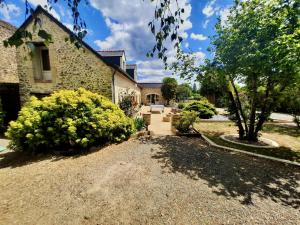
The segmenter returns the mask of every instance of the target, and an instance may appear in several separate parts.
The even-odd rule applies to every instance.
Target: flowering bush
[[[135,131],[133,120],[127,117],[119,107],[106,98],[81,88],[77,90],[62,90],[54,93],[50,96],[39,100],[35,97],[31,97],[30,101],[22,108],[16,121],[11,122],[5,135],[12,140],[10,144],[15,150],[34,151],[43,151],[51,149],[64,150],[71,148],[85,148],[91,146],[102,144],[106,142],[118,142],[128,138]]]

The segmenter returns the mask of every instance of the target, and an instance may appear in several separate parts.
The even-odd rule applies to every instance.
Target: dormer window
[[[51,82],[52,80],[51,65],[50,63],[49,50],[44,44],[40,43],[34,43],[33,63],[34,71],[34,77],[35,81],[40,82]]]

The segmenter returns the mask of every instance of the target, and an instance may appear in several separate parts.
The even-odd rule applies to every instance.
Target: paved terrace
[[[171,122],[163,122],[163,117],[167,115],[167,114],[171,112],[171,108],[169,107],[165,107],[165,109],[163,113],[151,113],[151,123],[148,128],[150,132],[151,131],[152,131],[154,135],[160,136],[163,135],[174,135],[174,133],[171,129]],[[141,113],[150,113],[150,106],[142,106],[141,111]]]

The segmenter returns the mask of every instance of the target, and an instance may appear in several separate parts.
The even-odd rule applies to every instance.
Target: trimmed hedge
[[[31,97],[30,101],[26,103],[19,113],[18,119],[10,123],[6,135],[11,141],[10,145],[14,150],[33,151],[37,151],[42,152],[50,150],[57,150],[80,149],[99,145],[108,142],[119,142],[128,138],[135,130],[133,119],[128,118],[120,108],[105,97],[104,97],[81,88],[77,90],[62,90],[54,93],[48,97],[39,100],[35,97]]]
[[[186,111],[195,111],[197,114],[199,118],[206,119],[212,118],[212,116],[217,114],[216,108],[215,108],[213,104],[209,103],[208,100],[202,100],[200,101],[196,101],[189,104],[183,109]]]

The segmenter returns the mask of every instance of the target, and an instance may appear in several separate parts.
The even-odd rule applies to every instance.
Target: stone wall
[[[29,49],[23,46],[19,47],[17,50],[18,72],[20,80],[20,94],[22,105],[32,94],[48,94],[59,89],[76,89],[80,87],[83,87],[93,92],[101,94],[111,99],[112,99],[112,77],[115,71],[115,69],[107,65],[90,50],[86,48],[77,49],[74,45],[64,39],[69,38],[69,34],[48,17],[42,13],[38,15],[42,22],[42,28],[52,35],[53,42],[48,46],[52,77],[52,82],[42,82],[34,79],[35,64],[29,54],[30,53]],[[33,42],[42,42],[43,40],[34,33],[33,34]],[[26,29],[32,32],[33,22],[30,22]]]
[[[118,104],[120,100],[120,98],[124,93],[131,94],[133,91],[135,94],[135,96],[137,104],[140,105],[141,103],[141,90],[139,86],[128,78],[123,75],[119,72],[117,71],[116,75],[115,73],[114,88],[114,93],[115,103]]]
[[[16,29],[15,27],[5,22],[0,20],[0,83],[18,83],[19,81],[17,73],[17,72],[16,49],[11,47],[4,47],[3,42],[3,40],[5,40],[11,36],[12,36]]]
[[[155,103],[157,104],[161,104],[161,105],[165,104],[165,99],[162,97],[161,88],[142,88],[141,94],[142,98],[141,99],[143,104],[145,105],[149,105],[149,103],[147,101],[147,95],[152,94],[157,94],[159,97],[159,101]]]

